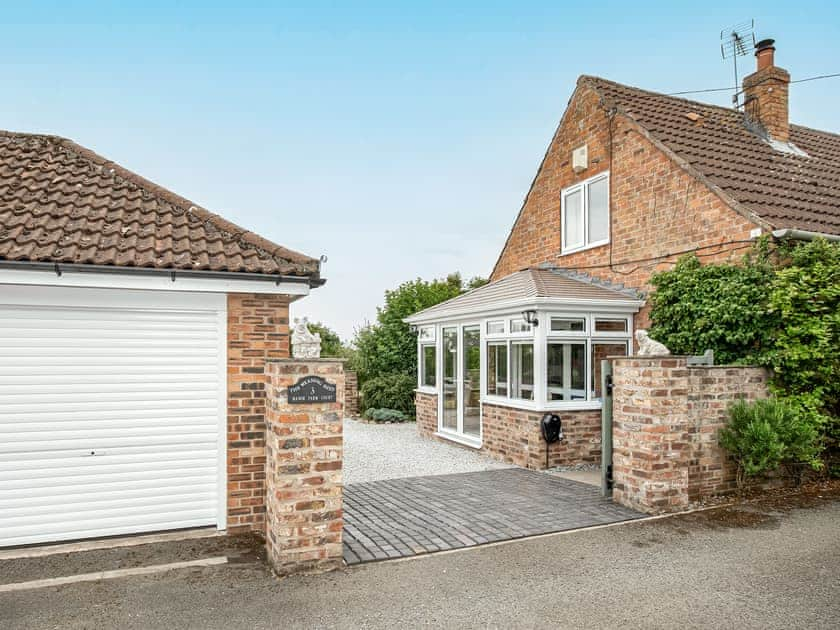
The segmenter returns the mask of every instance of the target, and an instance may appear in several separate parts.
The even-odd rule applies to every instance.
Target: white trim
[[[295,296],[304,296],[309,294],[310,290],[308,283],[282,281],[278,284],[270,280],[246,280],[199,277],[191,277],[188,272],[175,273],[175,280],[165,273],[155,274],[82,272],[71,269],[62,269],[59,276],[54,270],[39,268],[30,270],[18,269],[0,269],[0,283],[20,285],[139,290],[220,293],[247,293],[280,294]]]
[[[573,185],[561,190],[561,216],[560,251],[561,256],[570,254],[609,244],[611,236],[610,207],[610,171],[605,171],[581,181]],[[596,241],[588,241],[590,220],[589,211],[589,187],[601,180],[606,180],[607,186],[607,238]],[[565,224],[566,196],[581,191],[581,216],[583,239],[581,243],[565,248]]]
[[[600,400],[584,401],[565,401],[543,402],[486,395],[481,400],[482,404],[487,404],[497,406],[536,412],[547,411],[571,411],[600,410],[602,405]]]
[[[419,386],[413,390],[417,393],[432,395],[437,395],[438,393],[437,389],[432,387],[424,386]]]
[[[521,317],[521,311],[529,307],[539,310],[550,310],[555,309],[559,311],[581,313],[596,312],[600,314],[617,313],[625,314],[638,312],[645,304],[645,300],[635,299],[628,297],[627,299],[599,300],[576,298],[538,298],[528,297],[490,305],[484,304],[473,305],[462,309],[454,309],[450,311],[439,311],[427,314],[419,313],[402,320],[410,324],[441,323],[454,325],[461,321],[474,321],[476,317],[496,319],[500,317]]]
[[[218,343],[218,349],[220,358],[218,372],[220,385],[218,394],[219,404],[219,440],[217,461],[218,469],[218,497],[217,530],[222,531],[226,530],[228,497],[227,458],[228,446],[227,442],[228,430],[228,376],[227,371],[228,361],[227,350],[228,346],[227,331],[227,298],[221,300],[217,315],[219,328]]]
[[[462,434],[454,433],[444,429],[439,429],[434,435],[443,439],[457,443],[471,448],[478,449],[482,447],[482,439],[474,439]]]

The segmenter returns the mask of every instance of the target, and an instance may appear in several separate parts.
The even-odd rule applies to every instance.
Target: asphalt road
[[[573,533],[396,562],[366,565],[334,574],[277,580],[255,558],[246,556],[231,564],[148,576],[0,594],[0,628],[227,628],[486,628],[824,628],[840,626],[840,501],[817,500],[814,507],[774,513],[772,509],[705,513]]]

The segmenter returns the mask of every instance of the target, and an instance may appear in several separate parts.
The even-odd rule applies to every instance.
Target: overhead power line
[[[704,93],[728,91],[741,89],[737,86],[735,87],[712,88],[669,93],[665,94],[674,96],[681,95]],[[790,83],[800,83],[824,79],[840,77],[840,73],[835,73],[831,74],[827,74],[790,81]]]

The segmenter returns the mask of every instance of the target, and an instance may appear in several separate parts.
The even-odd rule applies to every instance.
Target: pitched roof
[[[796,125],[790,125],[790,142],[808,155],[780,151],[746,126],[743,112],[638,89],[596,77],[582,76],[577,83],[592,88],[603,97],[606,106],[614,106],[622,113],[633,119],[654,138],[663,144],[732,201],[774,229],[791,228],[830,234],[840,234],[840,135]],[[696,121],[686,114],[700,114]]]
[[[318,261],[273,243],[240,227],[64,138],[0,131],[0,260],[102,265],[111,266],[308,276],[312,280],[318,280]]]
[[[430,318],[445,319],[446,317],[492,309],[545,298],[551,298],[570,303],[576,301],[609,302],[637,302],[640,298],[634,290],[620,290],[600,285],[591,280],[584,280],[583,276],[554,268],[530,268],[515,272],[505,277],[477,288],[447,301],[426,309],[405,319],[409,322],[419,319],[426,320]]]

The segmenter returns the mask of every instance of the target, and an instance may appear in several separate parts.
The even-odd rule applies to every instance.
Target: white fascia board
[[[470,317],[487,317],[500,316],[530,308],[538,310],[558,310],[577,312],[587,312],[636,314],[644,304],[645,300],[636,300],[629,298],[625,300],[598,300],[574,298],[546,298],[529,298],[497,303],[492,305],[478,305],[459,309],[455,308],[426,314],[420,313],[407,317],[403,321],[409,324],[426,324]]]
[[[261,278],[240,280],[233,278],[193,277],[187,272],[175,272],[174,282],[170,273],[145,274],[112,272],[106,273],[61,269],[61,276],[51,269],[39,268],[37,269],[0,269],[0,284],[66,287],[122,289],[217,293],[246,293],[279,294],[301,297],[309,294],[310,290],[308,283],[283,281],[278,283],[274,280]]]

